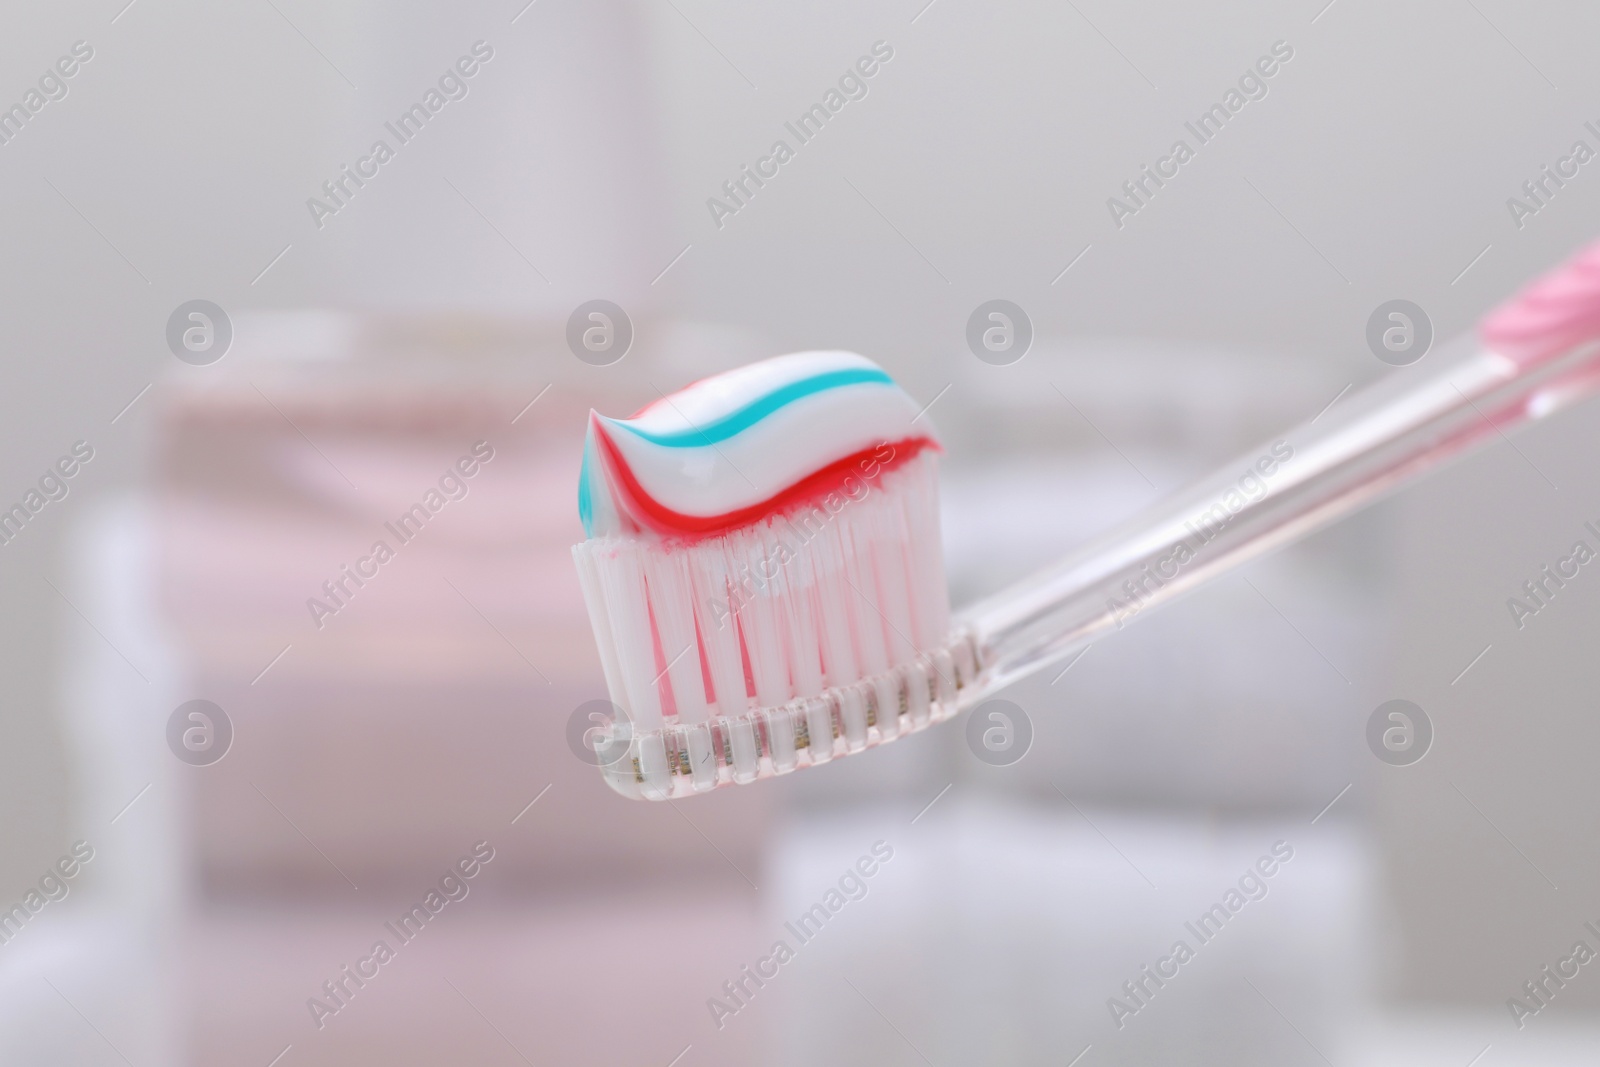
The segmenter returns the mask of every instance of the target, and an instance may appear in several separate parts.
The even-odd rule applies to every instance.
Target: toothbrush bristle
[[[703,439],[676,444],[678,466],[783,453],[782,477],[730,470],[748,484],[683,494],[673,474],[642,485],[639,471],[593,424],[585,476],[587,513],[604,515],[611,526],[573,549],[613,702],[623,714],[606,749],[617,756],[602,768],[610,785],[631,798],[667,799],[776,775],[896,738],[953,713],[955,690],[973,675],[972,650],[952,639],[939,533],[936,441],[911,423],[914,406],[884,375],[835,378],[837,389],[798,389],[792,382],[816,380],[814,365],[789,362],[775,381],[731,383],[735,413],[755,406],[785,425],[750,419],[714,440],[718,423],[697,418]],[[840,409],[852,414],[844,432],[817,435]],[[632,459],[645,469],[658,457],[635,448]],[[796,398],[777,406],[764,399],[775,392]],[[684,514],[685,502],[704,501],[698,514]],[[861,448],[861,432],[883,435]],[[843,395],[876,386],[876,394]]]

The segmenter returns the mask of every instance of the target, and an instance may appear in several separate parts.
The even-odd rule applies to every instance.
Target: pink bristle
[[[869,479],[867,492],[830,508],[809,504],[712,537],[685,542],[616,538],[589,541],[575,549],[614,692],[634,723],[636,757],[604,769],[612,785],[632,796],[676,796],[815,764],[910,732],[954,711],[949,686],[929,674],[948,669],[948,608],[937,527],[937,455],[930,450]]]

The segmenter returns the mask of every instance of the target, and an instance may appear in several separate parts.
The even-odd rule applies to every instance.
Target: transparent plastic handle
[[[1269,442],[1058,563],[958,613],[958,626],[977,648],[979,678],[961,691],[961,705],[970,706],[995,690],[1067,656],[1159,604],[1267,551],[1308,535],[1480,444],[1498,440],[1515,427],[1554,412],[1600,389],[1600,245],[1594,245],[1559,270],[1542,278],[1486,319],[1481,334],[1455,341]]]

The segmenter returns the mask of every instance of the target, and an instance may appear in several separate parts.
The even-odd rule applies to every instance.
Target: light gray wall
[[[8,350],[0,402],[0,500],[13,500],[77,438],[93,442],[97,459],[0,557],[0,661],[7,682],[0,753],[0,898],[34,877],[72,835],[72,777],[57,725],[58,634],[83,624],[44,579],[61,573],[60,535],[83,499],[138,479],[152,398],[110,421],[146,384],[182,369],[162,347],[161,328],[176,303],[203,294],[231,308],[327,306],[397,311],[466,309],[559,319],[576,300],[607,294],[649,315],[726,323],[781,349],[843,345],[880,357],[921,397],[956,381],[934,415],[978,457],[1002,454],[982,422],[1016,385],[973,388],[961,329],[977,302],[1000,295],[1023,304],[1045,341],[1142,337],[1268,356],[1317,380],[1366,381],[1380,373],[1360,339],[1370,309],[1396,295],[1421,302],[1445,337],[1600,229],[1600,164],[1592,164],[1520,230],[1505,198],[1581,136],[1600,82],[1588,53],[1600,12],[1573,2],[1529,8],[1508,2],[1136,4],[813,3],[796,9],[709,2],[574,4],[477,3],[420,13],[376,5],[137,3],[79,1],[13,11],[0,41],[0,102],[14,99],[77,39],[91,41],[96,56],[0,156],[0,339]],[[1412,945],[1432,961],[1411,970],[1413,991],[1467,992],[1445,962],[1489,958],[1438,952],[1455,920],[1501,923],[1502,934],[1473,942],[1507,974],[1543,958],[1530,913],[1557,920],[1540,887],[1457,800],[1447,774],[1563,885],[1559,901],[1580,898],[1586,867],[1561,860],[1588,825],[1578,777],[1588,678],[1584,589],[1577,587],[1538,634],[1501,635],[1500,589],[1569,538],[1581,517],[1592,410],[1527,443],[1563,488],[1555,498],[1504,448],[1403,501],[1413,533],[1398,562],[1411,597],[1395,647],[1410,657],[1396,679],[1442,710],[1439,758],[1388,778],[1382,812]],[[303,200],[478,37],[498,50],[471,91],[319,232]],[[704,203],[880,39],[895,49],[863,100],[853,102],[719,230]],[[1105,203],[1279,39],[1294,46],[1293,61],[1138,214],[1117,229]],[[1439,670],[1496,640],[1472,687],[1439,687]],[[1488,854],[1509,873],[1498,904],[1462,890]]]

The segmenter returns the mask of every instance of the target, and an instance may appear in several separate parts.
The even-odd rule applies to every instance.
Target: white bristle
[[[663,799],[783,772],[902,735],[952,711],[954,689],[971,678],[971,650],[952,639],[939,533],[935,455],[927,451],[865,482],[853,498],[840,495],[712,537],[689,542],[597,538],[573,549],[612,699],[625,714],[631,754],[606,769],[611,784],[629,795]]]

